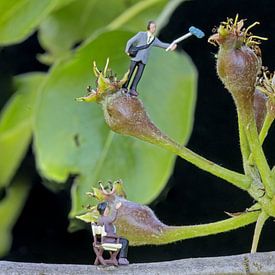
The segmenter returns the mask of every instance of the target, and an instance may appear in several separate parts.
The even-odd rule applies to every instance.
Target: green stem
[[[241,118],[240,120],[241,114],[240,116],[239,112],[237,108],[238,114],[238,122],[239,134],[241,153],[242,153],[243,167],[246,175],[249,175],[250,173],[249,161],[248,160],[251,152],[250,151],[250,150],[247,138],[245,132],[245,130],[241,122]]]
[[[216,222],[205,224],[200,225],[184,226],[168,226],[163,230],[163,234],[157,236],[146,244],[165,244],[181,240],[211,235],[236,229],[247,225],[255,222],[260,214],[257,210],[253,212],[249,212],[224,220]]]
[[[251,253],[255,253],[257,250],[259,240],[263,226],[266,220],[267,220],[269,216],[263,211],[262,211],[258,217],[254,232],[252,245],[251,252]]]
[[[252,108],[246,107],[247,108],[242,108],[239,106],[236,107],[239,109],[240,115],[240,121],[244,128],[253,157],[253,158],[261,176],[262,182],[264,186],[269,197],[273,197],[274,188],[272,187],[271,176],[271,172],[262,148],[259,138],[256,126],[254,115]]]
[[[265,139],[272,124],[274,120],[274,118],[272,114],[271,116],[269,112],[268,112],[265,118],[261,131],[259,135],[259,139],[261,144],[262,145]]]
[[[272,124],[274,120],[274,117],[268,113],[267,114],[265,118],[264,122],[259,135],[259,140],[261,145],[263,145],[265,139]],[[248,161],[248,163],[252,164],[253,162],[252,154],[250,154]]]
[[[264,190],[257,185],[257,183],[253,182],[247,192],[249,193],[251,197],[259,203],[260,207],[261,208],[270,216],[275,217],[275,195],[271,200],[268,196]]]
[[[170,151],[171,152],[176,154],[184,159],[189,162],[203,170],[208,172],[229,182],[241,189],[246,190],[250,187],[251,182],[251,178],[247,176],[231,170],[222,167],[214,163],[195,153],[189,149],[183,146],[181,146],[170,140],[165,139],[161,141],[159,141],[156,144]]]

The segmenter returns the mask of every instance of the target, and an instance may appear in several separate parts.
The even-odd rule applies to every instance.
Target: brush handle
[[[178,43],[192,36],[193,35],[197,37],[197,38],[201,38],[205,36],[204,32],[199,29],[192,26],[191,26],[188,33],[178,38],[171,43],[168,47],[167,49],[166,47],[166,51],[168,51],[172,48],[174,44]]]

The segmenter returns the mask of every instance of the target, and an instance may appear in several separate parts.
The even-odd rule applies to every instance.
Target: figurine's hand
[[[171,51],[173,51],[177,48],[177,44],[174,44],[171,49]]]
[[[116,204],[115,208],[118,209],[121,207],[122,203],[120,202]]]

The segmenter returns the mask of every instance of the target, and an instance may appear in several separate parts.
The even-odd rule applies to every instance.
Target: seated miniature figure
[[[110,263],[115,265],[119,264],[120,265],[128,265],[129,261],[127,260],[128,246],[128,240],[124,238],[117,236],[115,227],[113,223],[114,223],[117,217],[118,211],[122,204],[121,201],[115,205],[115,209],[111,213],[110,211],[109,202],[105,201],[98,204],[97,209],[100,215],[97,224],[98,226],[102,226],[104,231],[102,235],[102,241],[101,245],[103,249],[99,256],[95,250],[98,259],[97,258],[95,264],[101,263],[106,264]],[[114,251],[110,253],[111,255],[111,260],[105,260],[101,258],[103,250]],[[118,253],[118,262],[115,260]],[[114,256],[111,254],[115,252]],[[111,245],[116,244],[118,245]],[[94,236],[95,238],[95,233]]]

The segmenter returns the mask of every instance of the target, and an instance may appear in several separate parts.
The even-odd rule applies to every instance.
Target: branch
[[[111,266],[107,267],[90,265],[90,263],[86,265],[66,264],[52,264],[32,263],[0,261],[0,269],[3,274],[18,274],[22,275],[37,274],[53,275],[54,274],[65,274],[69,275],[80,274],[93,274],[97,275],[106,274],[133,274],[137,275],[150,274],[166,274],[170,275],[175,274],[188,274],[192,275],[213,274],[251,274],[260,275],[275,274],[275,252],[263,252],[265,253],[245,254],[230,256],[181,259],[182,260],[148,263],[131,264],[128,266],[118,267],[118,268]]]
[[[168,143],[166,139],[164,142],[160,142],[156,143],[158,145],[174,153],[203,170],[208,172],[231,183],[237,187],[243,190],[248,190],[251,184],[251,178],[247,176],[231,170],[224,168],[213,162],[208,160],[185,147],[179,145],[174,142],[169,141]]]
[[[259,240],[263,226],[265,222],[269,217],[264,211],[262,211],[259,216],[257,220],[257,221],[253,237],[253,241],[252,244],[251,253],[255,253],[257,250]]]
[[[259,211],[252,211],[254,212],[249,212],[224,220],[216,222],[205,224],[200,225],[184,226],[169,226],[169,228],[163,232],[158,244],[165,244],[181,240],[211,235],[232,230],[242,227],[255,222],[259,215]]]

